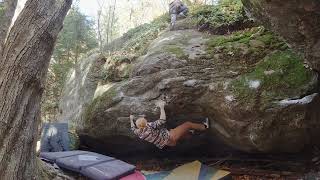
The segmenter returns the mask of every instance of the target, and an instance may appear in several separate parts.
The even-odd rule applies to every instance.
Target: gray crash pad
[[[61,168],[80,173],[85,176],[95,180],[110,180],[117,179],[130,174],[134,172],[135,166],[126,163],[117,159],[99,154],[91,152],[83,151],[66,151],[64,152],[44,152],[40,153],[40,157],[45,161],[49,162],[54,163]]]
[[[66,123],[45,123],[44,125],[43,123],[43,128],[41,136],[41,146],[40,151],[43,152],[53,152],[68,151],[69,149],[69,143],[68,124]]]
[[[60,158],[56,160],[56,164],[60,167],[73,171],[78,172],[80,172],[82,168],[83,168],[97,164],[113,160],[115,160],[114,158],[98,154],[94,153],[89,153],[85,154],[81,154],[64,158]]]
[[[119,160],[114,160],[112,161],[106,162],[87,167],[82,169],[80,173],[84,175],[85,176],[93,178],[91,179],[100,180],[119,179],[120,178],[128,175],[133,173],[135,170],[135,166],[131,165]]]
[[[40,158],[41,158],[46,161],[53,163],[56,163],[56,160],[60,158],[64,158],[68,157],[73,156],[84,154],[86,154],[89,152],[85,151],[66,151],[64,152],[44,152],[40,153]]]

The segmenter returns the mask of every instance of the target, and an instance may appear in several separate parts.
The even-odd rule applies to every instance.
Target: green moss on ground
[[[302,58],[297,55],[290,50],[286,50],[282,51],[278,51],[272,54],[259,63],[257,65],[251,72],[241,76],[241,77],[231,83],[232,90],[237,97],[243,102],[249,102],[253,100],[251,99],[256,99],[258,94],[262,99],[263,103],[267,104],[277,99],[282,99],[290,97],[295,97],[304,93],[309,88],[309,84],[311,81],[312,76],[312,72],[304,67]],[[250,88],[250,82],[259,80],[260,84],[258,88]]]
[[[176,45],[169,45],[165,47],[165,51],[169,52],[173,54],[179,59],[187,59],[188,57],[184,52],[182,48]]]

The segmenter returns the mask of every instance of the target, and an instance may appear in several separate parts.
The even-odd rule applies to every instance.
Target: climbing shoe
[[[209,120],[210,119],[206,118],[203,123],[205,126],[207,130],[209,127]]]

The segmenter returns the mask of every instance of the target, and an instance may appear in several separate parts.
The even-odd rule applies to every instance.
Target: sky
[[[96,17],[97,13],[97,11],[99,8],[98,2],[95,0],[81,0],[79,1],[79,5],[81,12],[82,12],[88,16],[95,17]],[[109,0],[105,0],[107,1]]]
[[[102,18],[107,15],[108,9],[109,5],[113,6],[116,1],[116,9],[117,25],[119,36],[126,32],[130,29],[135,27],[141,24],[150,22],[155,18],[163,14],[167,9],[167,5],[170,0],[111,0],[79,0],[75,2],[77,2],[81,12],[88,16],[93,20],[97,20],[97,13],[100,9],[100,5],[104,6],[102,13]]]

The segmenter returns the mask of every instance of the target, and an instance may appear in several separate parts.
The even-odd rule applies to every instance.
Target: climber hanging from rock
[[[188,7],[180,0],[173,0],[169,5],[169,13],[171,17],[171,19],[170,30],[174,30],[177,18],[185,18],[187,16],[188,12]]]
[[[167,146],[176,146],[177,142],[182,138],[188,135],[191,129],[192,130],[204,131],[209,128],[209,123],[208,118],[202,123],[198,123],[186,122],[173,129],[169,130],[162,127],[166,122],[166,115],[164,107],[166,103],[163,101],[159,101],[155,104],[160,108],[160,119],[153,122],[148,122],[143,116],[134,121],[135,117],[132,115],[130,115],[131,127],[132,131],[141,139],[152,143],[161,149]]]

